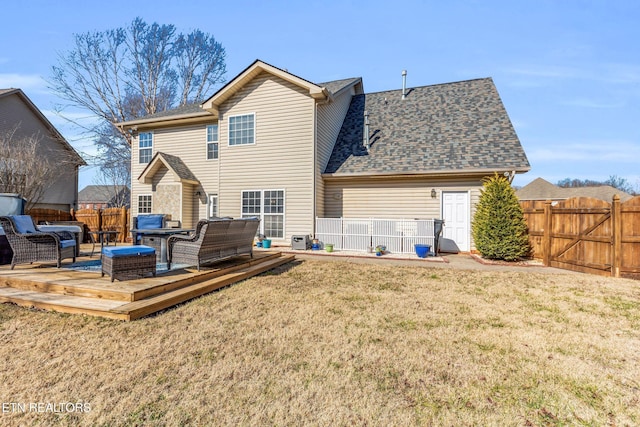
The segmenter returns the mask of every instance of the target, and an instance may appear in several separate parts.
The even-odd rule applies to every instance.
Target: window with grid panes
[[[218,125],[217,124],[213,125],[207,125],[207,159],[209,160],[214,159],[218,159]]]
[[[139,149],[139,163],[143,164],[150,162],[153,156],[153,134],[150,132],[143,132],[138,135]]]
[[[152,196],[150,195],[139,195],[138,198],[138,213],[151,213],[152,203]]]
[[[255,141],[255,114],[249,114],[229,117],[229,123],[228,127],[229,137],[229,145],[240,145],[253,144]]]
[[[261,233],[270,238],[284,238],[284,209],[285,205],[284,196],[284,190],[252,190],[252,191],[242,191],[242,217],[258,217],[261,221],[260,227]]]

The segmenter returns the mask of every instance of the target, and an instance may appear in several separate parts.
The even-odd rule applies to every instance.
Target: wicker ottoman
[[[156,256],[154,248],[142,245],[135,246],[109,247],[103,247],[101,256],[102,270],[102,275],[108,274],[111,278],[112,283],[116,279],[121,280],[141,278],[150,272],[155,278],[156,274]]]

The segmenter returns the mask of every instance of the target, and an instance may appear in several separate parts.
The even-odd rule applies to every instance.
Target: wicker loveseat
[[[0,225],[3,229],[13,253],[11,264],[11,270],[18,264],[38,262],[56,262],[58,268],[60,268],[62,259],[72,258],[75,263],[76,251],[76,241],[72,234],[64,232],[52,233],[38,231],[31,217],[27,215],[13,215],[11,216],[0,216]]]
[[[167,254],[168,268],[171,268],[171,264],[179,264],[196,265],[199,271],[201,265],[210,263],[243,254],[253,255],[252,251],[254,238],[257,233],[260,221],[256,218],[249,218],[245,219],[220,219],[208,221],[204,220],[199,221],[193,234],[189,236],[174,235],[167,239]]]

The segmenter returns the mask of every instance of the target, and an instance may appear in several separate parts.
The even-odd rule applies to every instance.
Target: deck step
[[[284,264],[291,262],[295,259],[295,255],[283,255],[248,267],[237,271],[232,272],[186,287],[178,289],[162,294],[116,307],[111,310],[112,313],[117,314],[126,315],[129,320],[134,320],[181,303],[259,274]]]
[[[34,307],[39,309],[74,314],[82,314],[120,320],[134,320],[181,303],[264,272],[294,260],[295,255],[283,255],[279,253],[275,256],[270,256],[252,260],[220,271],[209,272],[188,279],[190,283],[183,283],[177,288],[165,288],[163,293],[150,296],[133,302],[119,300],[45,292],[41,289],[23,289],[0,285],[0,303],[12,303],[26,307]]]
[[[108,275],[101,277],[100,272],[89,272],[50,268],[18,268],[14,270],[3,270],[0,276],[0,285],[13,288],[44,293],[52,293],[64,295],[130,302],[136,301],[184,287],[253,265],[272,259],[280,257],[280,252],[267,253],[263,252],[251,258],[247,257],[239,257],[220,262],[213,267],[209,266],[198,272],[193,268],[173,270],[167,274],[160,274],[156,277],[147,277],[135,280],[110,282]]]
[[[132,302],[141,300],[183,288],[230,273],[236,271],[245,269],[268,261],[273,259],[277,259],[281,257],[281,253],[276,252],[269,254],[263,254],[259,257],[252,258],[248,258],[239,263],[239,258],[228,260],[233,265],[223,264],[218,268],[212,270],[206,269],[196,273],[194,268],[189,269],[194,271],[194,275],[182,279],[169,282],[161,286],[155,286],[138,290],[132,292],[131,300]],[[165,279],[154,279],[158,281]]]
[[[13,303],[25,307],[32,307],[45,310],[73,314],[84,314],[93,316],[97,316],[120,320],[127,320],[127,316],[116,312],[111,311],[126,303],[121,301],[74,296],[64,295],[53,293],[47,293],[2,286],[0,289],[0,303]]]

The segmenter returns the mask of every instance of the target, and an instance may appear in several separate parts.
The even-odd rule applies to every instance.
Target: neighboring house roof
[[[507,171],[525,172],[531,169],[527,158],[491,78],[472,80],[407,89],[405,99],[402,99],[402,89],[354,96],[325,171],[326,176],[379,175],[398,174],[439,174],[469,172]],[[369,120],[369,149],[365,146],[364,135],[365,110]]]
[[[7,96],[15,95],[19,97],[45,126],[52,134],[57,141],[67,150],[68,150],[75,159],[77,164],[82,166],[87,164],[84,160],[70,144],[66,140],[40,110],[26,95],[21,89],[15,88],[9,89],[0,89],[0,98]]]
[[[631,199],[633,196],[614,187],[608,185],[588,187],[574,187],[566,188],[557,186],[541,178],[538,178],[515,192],[517,196],[520,200],[563,200],[575,197],[589,197],[611,202],[616,193],[622,202]]]
[[[88,185],[78,192],[78,203],[108,203],[115,199],[119,195],[123,193],[129,194],[129,188],[124,185]]]
[[[163,152],[157,152],[138,178],[139,181],[148,184],[152,183],[152,178],[163,165],[173,173],[175,181],[192,184],[197,184],[200,182],[197,178],[180,158]]]

